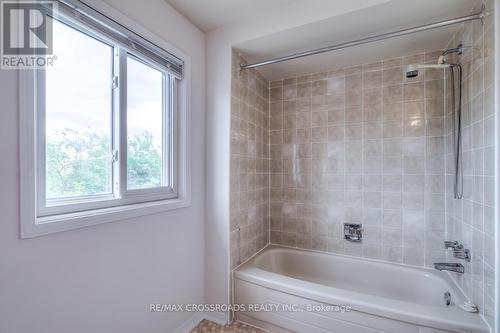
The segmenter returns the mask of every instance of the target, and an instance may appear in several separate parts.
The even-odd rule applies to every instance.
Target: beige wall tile
[[[231,195],[230,203],[231,229],[230,238],[231,268],[244,261],[269,242],[268,236],[269,224],[269,203],[271,199],[269,193],[269,184],[276,186],[281,186],[280,180],[282,171],[281,150],[283,118],[282,105],[283,91],[281,79],[270,83],[256,71],[252,70],[240,75],[233,75],[231,106]],[[269,143],[271,134],[275,143],[271,149]],[[280,198],[276,189],[273,194],[273,199]],[[233,61],[233,67],[245,60]],[[271,170],[277,173],[272,177],[268,177]],[[233,58],[240,57],[233,51]],[[287,89],[287,98],[291,94]]]
[[[445,145],[445,137],[450,136],[450,111],[445,109],[445,97],[449,98],[449,91],[445,91],[445,70],[425,70],[415,79],[406,79],[404,73],[405,65],[425,62],[434,63],[441,51],[394,58],[338,70],[267,82],[257,72],[251,71],[250,77],[233,75],[231,107],[231,255],[231,264],[235,265],[254,253],[269,237],[272,243],[375,258],[414,265],[431,265],[434,260],[446,260],[441,239],[461,236],[459,225],[476,231],[476,240],[489,241],[484,231],[492,225],[492,191],[488,181],[494,171],[492,118],[494,110],[493,79],[488,73],[493,63],[493,30],[483,31],[476,27],[477,45],[481,45],[482,51],[464,53],[461,59],[467,59],[464,84],[464,162],[466,197],[464,201],[462,220],[455,216],[456,209],[449,196],[450,168],[444,169],[452,154]],[[366,231],[363,244],[351,244],[342,239],[343,222],[362,222]],[[482,267],[491,274],[491,254],[486,252],[491,245],[486,245]],[[473,28],[463,30],[470,35],[463,41],[472,40]],[[467,276],[466,286],[472,286],[472,276]],[[423,251],[414,250],[426,244]]]

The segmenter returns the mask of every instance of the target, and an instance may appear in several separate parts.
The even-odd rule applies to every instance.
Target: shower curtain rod
[[[451,25],[479,19],[484,23],[485,13],[485,7],[483,5],[479,13],[424,25],[402,30],[382,34],[368,37],[352,41],[315,49],[294,54],[275,58],[264,61],[240,66],[240,70],[243,70],[282,62],[290,60],[323,53],[346,48],[378,41],[410,34],[423,31],[434,29]]]

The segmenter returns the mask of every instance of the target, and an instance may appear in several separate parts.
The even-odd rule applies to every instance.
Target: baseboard
[[[204,319],[204,314],[200,312],[196,312],[185,322],[174,330],[173,333],[189,333],[192,329],[198,325],[198,323]]]
[[[226,313],[222,312],[211,312],[207,313],[201,312],[196,312],[185,322],[174,330],[173,333],[188,333],[195,327],[204,319],[214,322],[221,325],[224,325],[228,323],[228,318]]]
[[[224,325],[228,323],[229,323],[229,317],[227,312],[205,312],[204,314],[203,312],[204,318],[205,319],[206,319],[216,323],[220,325]]]

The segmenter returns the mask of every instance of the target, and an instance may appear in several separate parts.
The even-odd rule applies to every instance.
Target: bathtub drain
[[[451,293],[447,291],[447,292],[444,293],[444,298],[445,306],[450,306],[451,304]]]

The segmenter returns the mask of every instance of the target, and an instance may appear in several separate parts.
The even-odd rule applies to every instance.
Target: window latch
[[[112,80],[112,89],[114,89],[118,88],[118,76],[114,76]]]
[[[112,162],[118,162],[119,155],[118,150],[114,150],[112,153]]]

